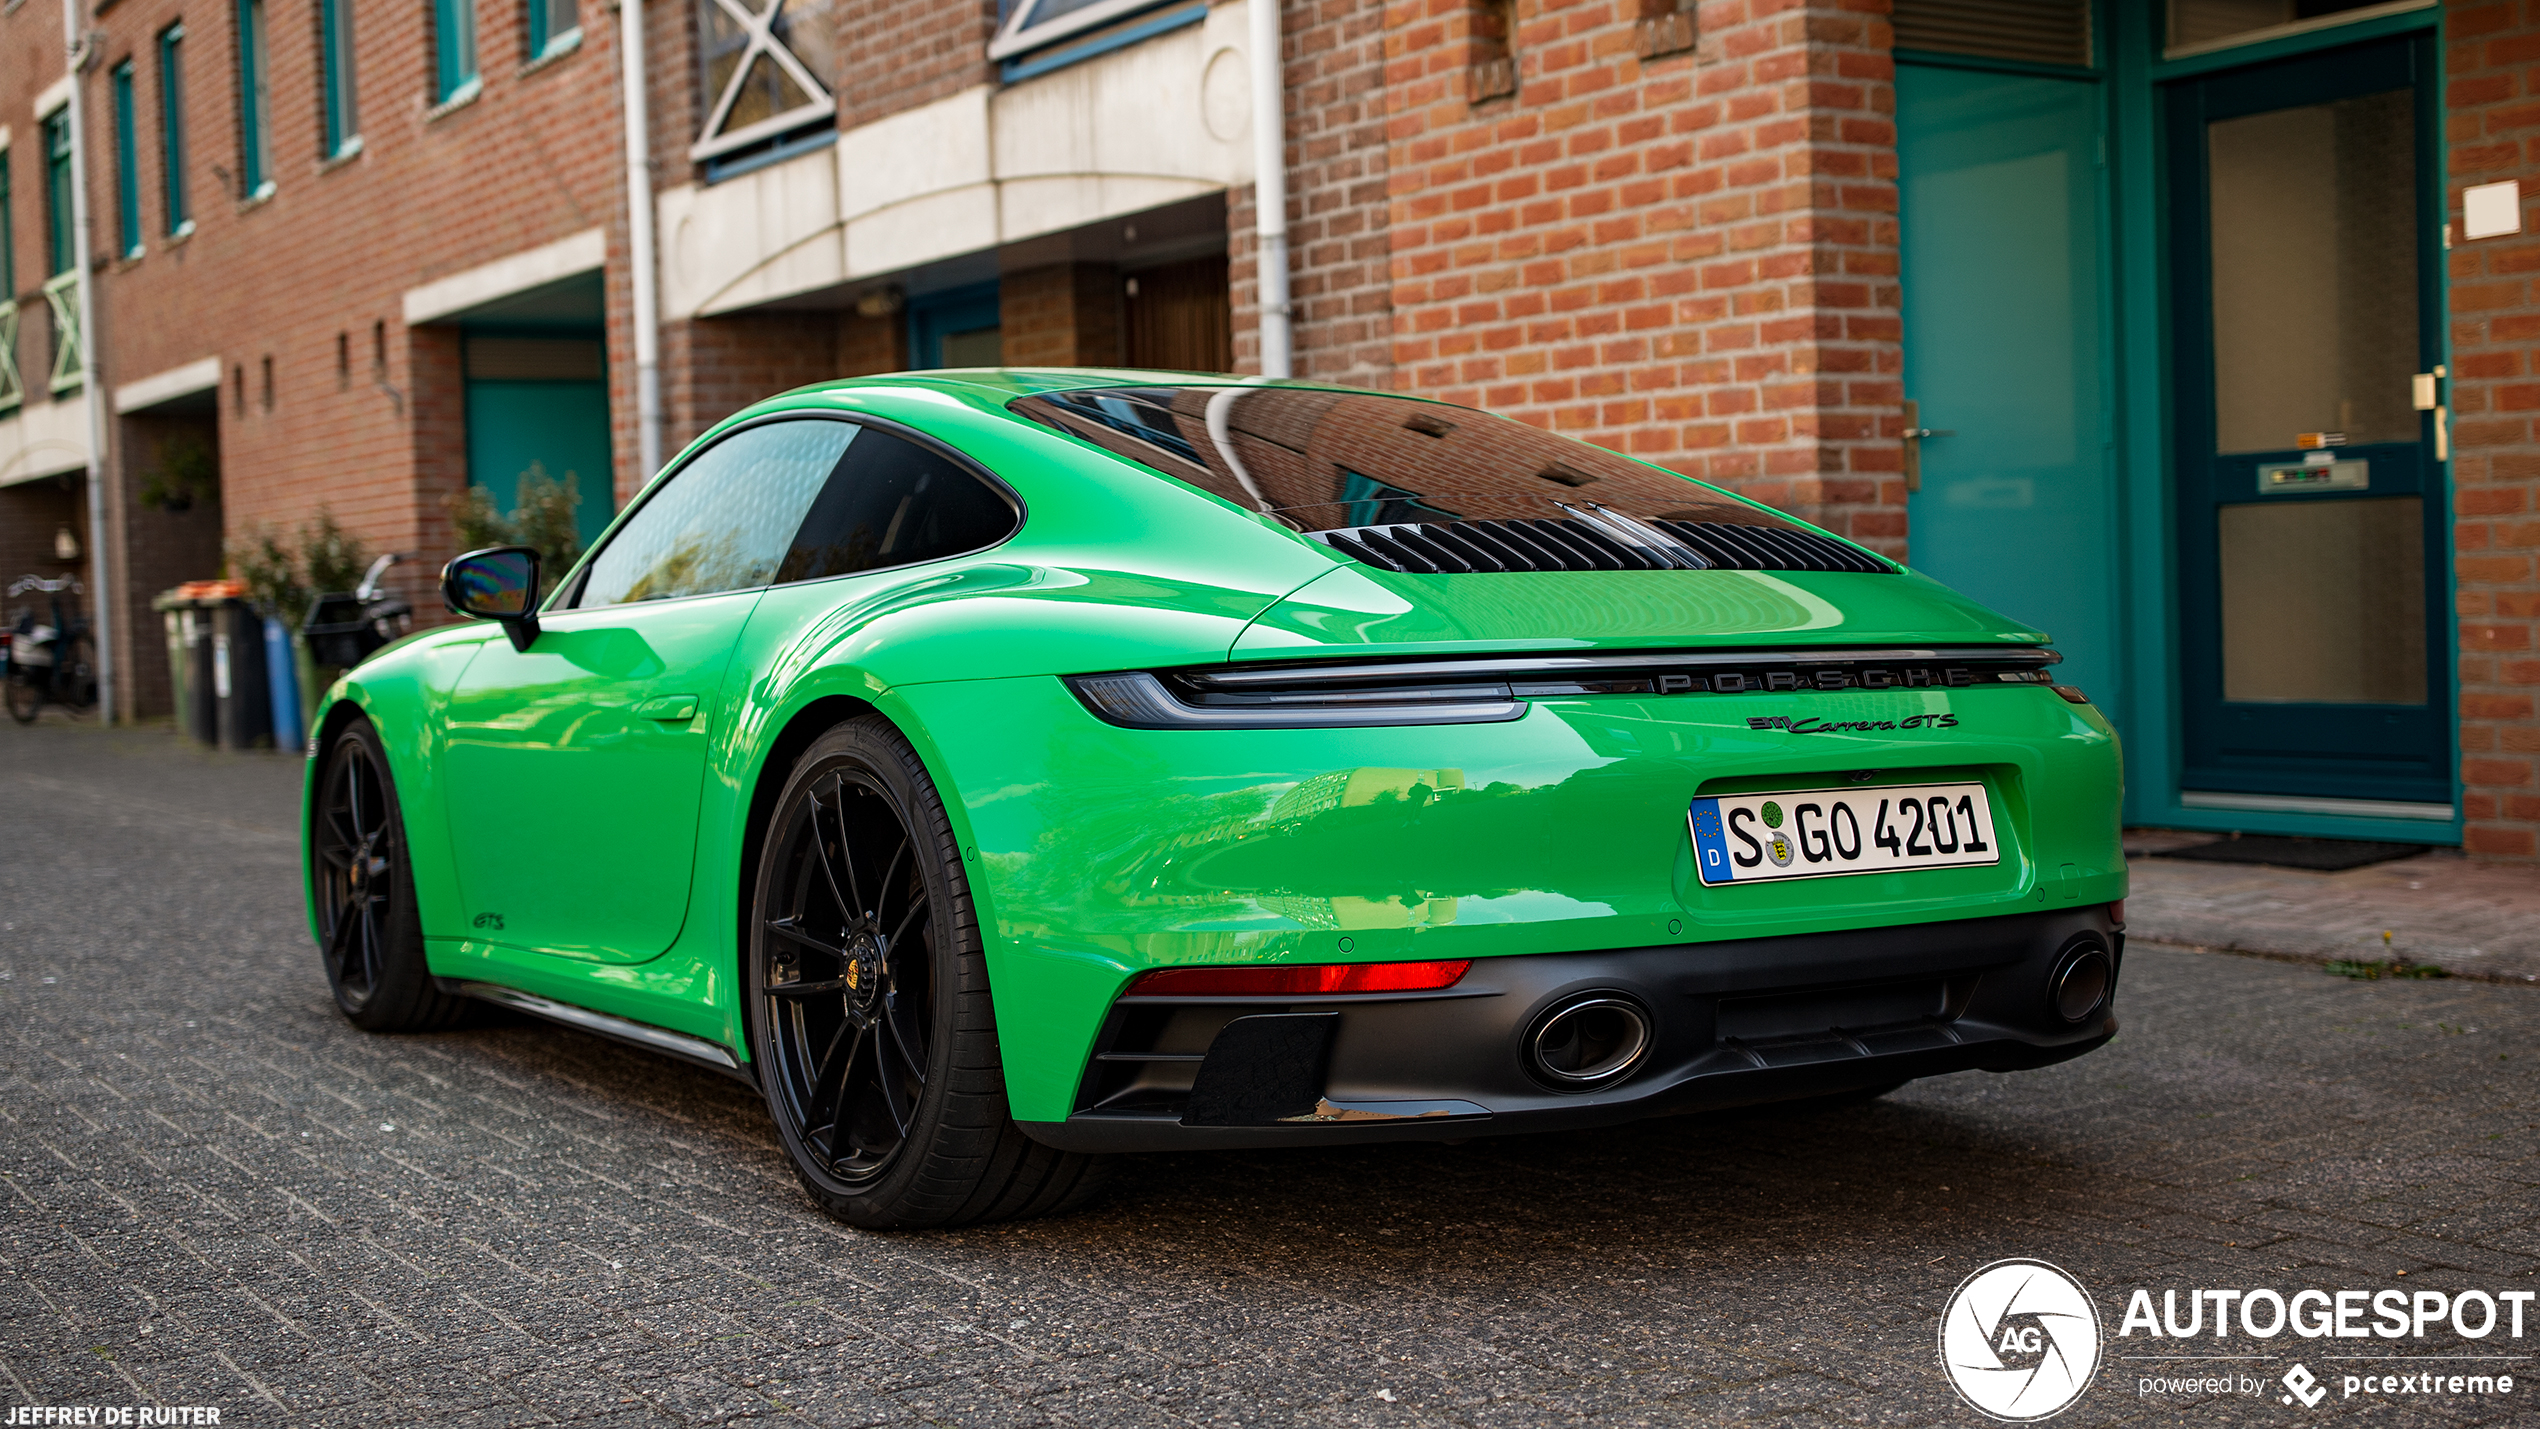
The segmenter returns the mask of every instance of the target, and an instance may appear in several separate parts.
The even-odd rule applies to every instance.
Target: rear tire
[[[11,717],[20,724],[32,724],[38,715],[43,697],[43,687],[27,668],[11,665],[5,683],[5,702]]]
[[[94,644],[87,634],[79,634],[57,645],[56,654],[58,664],[53,696],[71,718],[80,718],[97,703],[97,686]]]
[[[311,892],[318,914],[321,956],[338,1009],[359,1028],[379,1032],[429,1030],[453,1025],[467,1009],[466,1000],[440,992],[427,967],[401,813],[383,746],[368,719],[357,717],[341,730],[325,754],[307,841]]]
[[[1105,1158],[1055,1151],[1027,1138],[1010,1116],[982,944],[958,846],[940,799],[915,752],[885,719],[869,715],[828,731],[799,758],[763,829],[744,958],[752,1053],[769,1108],[796,1174],[813,1201],[834,1217],[871,1229],[951,1226],[1064,1212],[1092,1200],[1108,1172]]]

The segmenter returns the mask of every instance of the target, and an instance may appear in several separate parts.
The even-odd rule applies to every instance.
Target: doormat
[[[2155,852],[2150,857],[2238,864],[2263,865],[2333,873],[2427,853],[2429,846],[2418,844],[2300,837],[2243,836]]]

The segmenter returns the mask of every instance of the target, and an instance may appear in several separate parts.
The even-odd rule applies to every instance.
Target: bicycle
[[[50,624],[39,622],[33,610],[22,608],[14,622],[6,650],[5,703],[12,718],[22,725],[32,723],[48,699],[75,719],[97,703],[96,660],[89,622],[77,613],[75,601],[66,602],[63,596],[84,594],[84,586],[75,579],[46,580],[29,574],[10,584],[7,593],[12,598],[33,592],[49,595]]]

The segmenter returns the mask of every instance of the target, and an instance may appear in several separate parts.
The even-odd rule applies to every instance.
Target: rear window
[[[1793,529],[1796,524],[1688,480],[1516,421],[1469,409],[1402,397],[1300,388],[1148,385],[1073,390],[1024,396],[1009,405],[1017,412],[1308,533],[1400,524],[1447,525],[1470,521],[1563,520],[1587,505],[1635,518]]]

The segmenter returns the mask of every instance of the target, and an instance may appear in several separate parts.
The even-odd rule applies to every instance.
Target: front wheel
[[[830,730],[800,757],[764,828],[745,953],[753,1057],[781,1140],[806,1191],[830,1214],[867,1228],[938,1227],[1067,1211],[1095,1195],[1104,1164],[1099,1158],[1051,1150],[1025,1137],[1009,1115],[982,945],[955,838],[940,800],[912,748],[885,720],[870,715]]]
[[[409,1031],[448,1026],[464,1011],[464,1000],[440,992],[428,972],[400,810],[383,746],[369,720],[357,718],[336,737],[326,753],[312,807],[309,839],[310,891],[316,905],[324,966],[338,1009],[356,1025],[370,1031]]]

